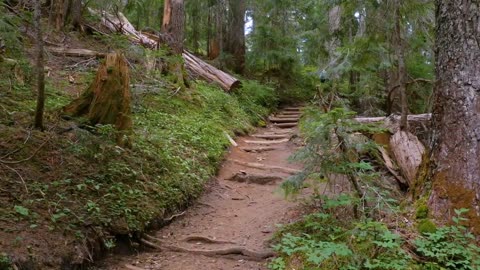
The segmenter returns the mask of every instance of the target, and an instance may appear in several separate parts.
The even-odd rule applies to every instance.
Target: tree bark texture
[[[479,22],[480,6],[477,1],[451,0],[436,0],[436,6],[437,10],[436,70],[437,83],[434,92],[435,96],[433,114],[433,151],[431,160],[432,168],[431,180],[433,185],[429,204],[435,216],[447,219],[454,215],[453,209],[466,208],[471,209],[467,215],[470,225],[475,233],[480,234],[479,202],[480,198],[480,34]]]
[[[130,136],[132,129],[131,109],[130,105],[131,101],[128,66],[125,57],[119,53],[107,54],[105,63],[100,66],[95,79],[87,90],[78,98],[62,109],[66,115],[77,117],[80,116],[86,116],[89,120],[91,125],[102,124],[109,124],[114,125],[119,132],[117,139],[117,143],[121,146],[131,147]]]
[[[184,14],[184,5],[183,0],[166,0],[164,4],[164,14],[162,27],[162,31],[166,37],[167,44],[171,47],[173,53],[177,54],[181,54],[183,51],[184,29],[185,18]]]
[[[230,25],[228,33],[228,41],[226,45],[226,51],[233,56],[232,62],[230,67],[234,72],[239,74],[243,74],[245,67],[245,19],[246,5],[245,0],[230,0],[229,2],[231,18],[229,26]]]
[[[37,84],[37,100],[35,116],[34,123],[35,128],[42,130],[44,129],[43,120],[44,109],[45,99],[45,85],[44,62],[44,58],[43,37],[41,25],[41,0],[35,0],[34,18],[34,22],[36,34],[36,49],[37,57],[36,62]]]

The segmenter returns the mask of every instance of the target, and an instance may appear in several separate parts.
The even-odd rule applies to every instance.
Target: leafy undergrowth
[[[134,133],[132,149],[124,149],[115,145],[115,130],[110,126],[80,128],[77,123],[61,120],[55,112],[72,99],[60,86],[53,87],[54,80],[50,79],[47,88],[47,132],[39,132],[30,128],[33,112],[35,96],[30,87],[14,84],[10,90],[3,87],[10,84],[9,78],[2,78],[0,97],[0,224],[0,269],[5,269],[10,262],[25,268],[56,269],[81,264],[95,259],[95,252],[113,249],[119,236],[135,237],[149,227],[180,210],[200,194],[207,181],[213,177],[229,145],[225,134],[245,134],[256,125],[277,105],[274,89],[246,80],[243,88],[232,94],[228,94],[216,87],[197,81],[193,88],[184,93],[177,93],[166,87],[152,83],[153,91],[145,91],[141,87],[132,89],[134,100]],[[80,82],[88,82],[93,70],[76,73]]]
[[[437,228],[430,219],[426,202],[417,202],[417,209],[414,215],[406,203],[398,203],[403,196],[395,196],[391,186],[386,186],[387,179],[380,169],[376,160],[377,155],[377,145],[360,133],[369,134],[383,131],[377,127],[358,123],[352,119],[355,114],[343,108],[335,108],[325,114],[313,108],[307,111],[300,125],[307,144],[293,157],[304,162],[305,168],[303,172],[289,179],[283,186],[288,194],[294,193],[306,185],[316,187],[309,201],[314,210],[299,221],[281,228],[275,238],[276,243],[275,248],[279,256],[268,265],[273,270],[307,269],[312,270],[349,269],[415,270],[426,269],[434,270],[449,269],[480,269],[480,249],[473,234],[463,225],[466,220],[463,216],[469,209],[458,209],[450,225]],[[320,183],[326,184],[322,190]]]

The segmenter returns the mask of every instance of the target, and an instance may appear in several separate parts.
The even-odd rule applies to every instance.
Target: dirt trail
[[[296,204],[285,200],[280,191],[279,183],[295,171],[301,169],[301,165],[288,163],[288,158],[298,147],[296,123],[301,113],[295,108],[285,108],[282,112],[270,117],[271,121],[267,127],[258,129],[254,135],[235,139],[239,147],[232,147],[217,177],[197,203],[186,211],[184,215],[178,217],[168,226],[150,235],[154,237],[147,240],[156,244],[180,247],[191,250],[222,250],[232,247],[239,247],[264,254],[271,250],[268,242],[275,231],[276,224],[287,223],[298,216]],[[105,266],[99,268],[108,270],[127,269],[201,270],[258,269],[266,269],[267,260],[240,255],[206,256],[189,252],[175,252],[171,250],[152,250],[151,251],[125,257],[116,256],[105,261]],[[221,241],[218,243],[208,243],[210,240]],[[209,239],[202,239],[195,236],[201,236]]]

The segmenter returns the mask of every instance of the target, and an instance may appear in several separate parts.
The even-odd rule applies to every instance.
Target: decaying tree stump
[[[86,91],[78,98],[63,108],[65,114],[73,117],[86,116],[92,125],[101,124],[109,124],[114,125],[119,132],[117,138],[117,142],[120,146],[131,147],[130,137],[132,130],[131,107],[130,108],[131,98],[129,80],[129,71],[125,57],[120,53],[111,53],[106,56],[106,60],[99,68],[95,79]]]

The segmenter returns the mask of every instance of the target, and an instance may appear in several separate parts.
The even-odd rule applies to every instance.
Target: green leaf
[[[29,209],[26,208],[22,206],[16,205],[14,207],[15,212],[25,217],[28,216],[29,216]]]

